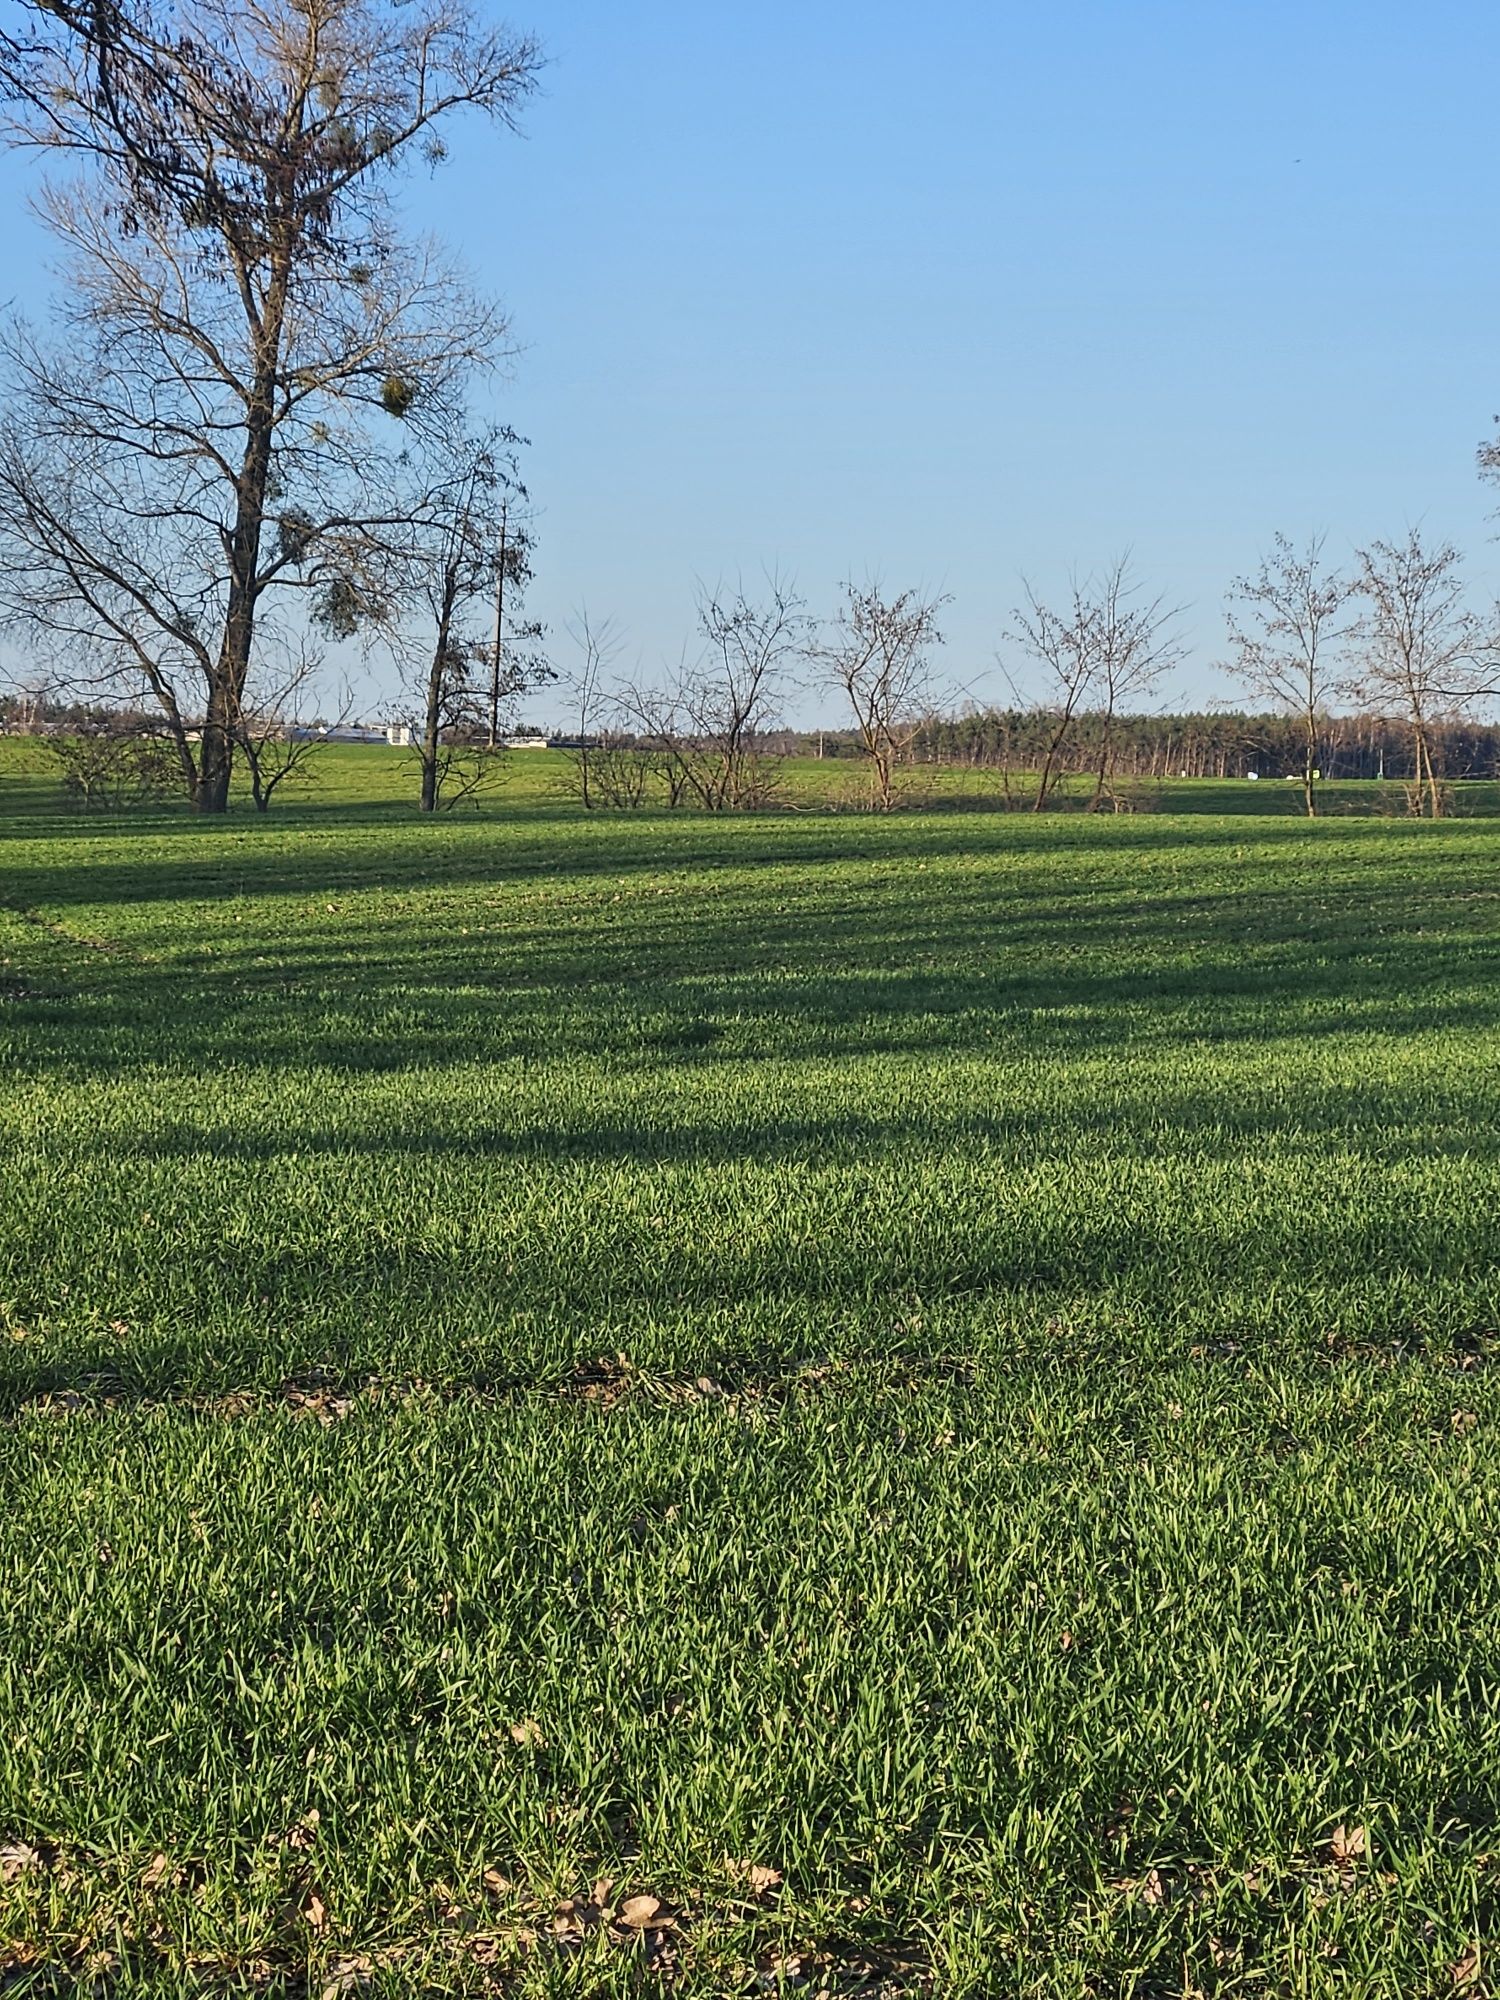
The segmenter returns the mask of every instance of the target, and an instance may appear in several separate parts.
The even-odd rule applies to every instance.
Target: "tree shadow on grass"
[[[1125,1051],[1164,1042],[1263,1042],[1312,1033],[1401,1035],[1491,1028],[1500,999],[1500,898],[1444,866],[1222,884],[1137,879],[1127,856],[1101,878],[1086,869],[888,875],[794,867],[667,880],[652,894],[480,898],[435,910],[400,901],[300,907],[271,922],[263,908],[244,923],[191,910],[103,939],[50,917],[24,924],[0,1000],[25,1060],[70,1076],[119,1074],[134,1065],[280,1064],[376,1072],[510,1058],[590,1054],[630,1063],[692,1057],[727,1041],[744,1057],[851,1052]]]
[[[1174,856],[1189,865],[1255,849],[1316,869],[1330,852],[1354,857],[1372,849],[1424,861],[1457,851],[1487,859],[1494,832],[1475,822],[1288,821],[1266,816],[1103,820],[1083,815],[774,815],[738,818],[654,814],[602,817],[536,807],[482,818],[414,821],[383,806],[344,805],[310,822],[75,819],[55,827],[42,819],[0,820],[0,839],[27,845],[27,855],[6,857],[3,873],[5,899],[26,906],[201,901],[227,896],[323,895],[375,888],[494,884],[544,877],[632,876],[663,871],[928,862],[971,856],[1107,861],[1108,857]]]
[[[1500,951],[1458,943],[1449,950],[1389,948],[1377,957],[1283,954],[1273,965],[1218,960],[1183,966],[881,970],[849,964],[819,970],[812,950],[760,969],[624,963],[573,976],[564,960],[538,965],[524,982],[495,969],[445,980],[440,969],[386,963],[344,983],[345,965],[305,951],[297,973],[211,968],[188,980],[175,971],[114,965],[82,987],[45,972],[0,984],[0,1023],[12,1029],[12,1075],[54,1076],[60,1084],[142,1075],[144,1087],[232,1065],[253,1118],[253,1072],[431,1076],[481,1063],[595,1060],[616,1074],[698,1066],[898,1056],[1024,1062],[1138,1056],[1195,1049],[1305,1045],[1490,1033],[1500,1026]]]

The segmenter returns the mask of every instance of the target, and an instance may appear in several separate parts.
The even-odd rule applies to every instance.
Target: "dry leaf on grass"
[[[314,1891],[309,1894],[303,1910],[304,1917],[310,1928],[318,1931],[324,1927],[327,1917],[326,1906],[318,1893]]]
[[[1107,1885],[1115,1892],[1125,1896],[1139,1895],[1148,1906],[1154,1909],[1161,1909],[1168,1903],[1170,1892],[1168,1882],[1159,1869],[1153,1866],[1141,1877],[1130,1876],[1114,1879]]]
[[[1360,1859],[1366,1858],[1368,1853],[1368,1828],[1362,1825],[1351,1828],[1341,1824],[1334,1831],[1330,1843],[1330,1851],[1335,1862],[1342,1867]]]
[[[1468,1946],[1464,1953],[1454,1964],[1451,1969],[1452,1984],[1456,1987],[1470,1986],[1478,1982],[1482,1969],[1482,1959],[1480,1947],[1477,1941]]]
[[[557,1905],[552,1918],[553,1936],[564,1941],[577,1941],[601,1925],[609,1925],[617,1937],[674,1929],[676,1923],[661,1899],[645,1891],[628,1897],[616,1907],[610,1901],[615,1882],[607,1877],[595,1883],[588,1900],[569,1898]]]
[[[540,1748],[544,1740],[539,1723],[533,1718],[528,1718],[510,1726],[509,1734],[514,1742],[521,1747],[533,1749]]]
[[[168,1872],[170,1864],[165,1853],[157,1852],[140,1876],[140,1886],[144,1888],[152,1887],[161,1882]]]
[[[482,1884],[487,1892],[498,1897],[506,1895],[512,1886],[509,1880],[500,1870],[490,1866],[483,1871]]]
[[[25,1841],[16,1841],[0,1845],[0,1884],[11,1885],[24,1874],[41,1866],[41,1855]]]
[[[591,1900],[573,1899],[569,1898],[557,1905],[553,1915],[552,1926],[554,1934],[559,1938],[578,1937],[602,1922],[604,1914],[602,1906]]]
[[[767,1897],[782,1885],[783,1877],[779,1869],[767,1865],[732,1859],[728,1865],[728,1871],[732,1880],[758,1898]]]

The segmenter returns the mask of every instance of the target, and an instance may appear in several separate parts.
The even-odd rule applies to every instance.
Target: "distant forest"
[[[1148,715],[1081,713],[1073,716],[1063,740],[1059,761],[1064,774],[1096,773],[1109,738],[1112,773],[1119,778],[1192,778],[1301,777],[1305,728],[1299,717],[1229,711],[1207,711]],[[1057,717],[1051,709],[1031,708],[928,717],[914,733],[909,750],[910,762],[927,765],[1035,772],[1057,734]],[[1323,779],[1411,779],[1415,772],[1410,724],[1368,714],[1329,716],[1320,728],[1318,761]],[[1431,725],[1435,763],[1446,779],[1500,779],[1500,724],[1454,721]],[[857,734],[849,730],[768,732],[760,746],[771,754],[853,758],[865,754]]]
[[[1063,747],[1066,771],[1097,771],[1109,732],[1112,770],[1122,778],[1228,778],[1301,776],[1303,756],[1303,723],[1293,716],[1220,712],[1104,716],[1085,712],[1074,717]],[[922,763],[1022,770],[1036,770],[1056,732],[1056,718],[1047,710],[997,710],[926,720],[913,738],[912,757]],[[1329,716],[1320,727],[1318,757],[1323,779],[1409,779],[1414,775],[1411,727],[1373,714]],[[1434,762],[1448,780],[1500,778],[1500,726],[1463,720],[1431,725]],[[851,754],[856,747],[852,740],[840,747]]]

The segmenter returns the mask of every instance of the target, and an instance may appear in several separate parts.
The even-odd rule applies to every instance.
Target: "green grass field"
[[[483,814],[418,823],[380,751],[332,759],[320,790],[263,819],[70,818],[9,748],[0,770],[0,1989],[8,1993],[1036,1996],[1481,1996],[1500,1965],[1500,1393],[1500,877],[1492,822],[1297,817],[1219,786],[1122,818],[794,813],[736,821],[572,813],[538,760]]]

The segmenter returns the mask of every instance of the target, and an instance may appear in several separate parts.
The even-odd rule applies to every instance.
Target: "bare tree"
[[[1045,671],[1043,711],[1047,719],[1033,811],[1046,810],[1067,767],[1069,743],[1078,718],[1090,704],[1098,719],[1098,758],[1089,810],[1121,803],[1113,785],[1117,756],[1116,723],[1128,704],[1149,694],[1183,654],[1173,627],[1179,613],[1161,597],[1142,601],[1128,552],[1112,561],[1095,579],[1071,578],[1067,607],[1060,611],[1044,603],[1030,584],[1025,584],[1026,602],[1014,612],[1010,643]]]
[[[661,747],[639,740],[613,672],[624,641],[613,620],[593,621],[586,609],[581,609],[568,631],[581,656],[571,683],[579,726],[568,787],[586,809],[631,810],[646,805],[666,774]]]
[[[487,715],[551,672],[517,653],[505,657],[496,680],[480,626],[495,598],[500,549],[493,528],[505,497],[515,484],[513,435],[493,429],[477,439],[456,431],[434,442],[418,468],[425,475],[422,493],[401,507],[402,526],[365,540],[358,552],[364,570],[344,579],[349,598],[367,591],[376,617],[405,665],[404,677],[422,704],[415,728],[420,774],[420,809],[428,813],[473,796],[498,774],[497,741],[488,741]]]
[[[1117,716],[1128,704],[1148,696],[1182,659],[1182,646],[1173,628],[1180,613],[1162,597],[1141,601],[1127,552],[1109,565],[1094,585],[1092,631],[1097,656],[1093,682],[1100,699],[1100,751],[1091,810],[1120,802],[1114,788]]]
[[[579,799],[586,811],[594,808],[595,800],[591,787],[590,755],[598,732],[608,664],[619,642],[609,619],[595,625],[586,607],[581,607],[568,632],[580,652],[580,663],[571,685],[577,701],[578,739],[574,768]]]
[[[1401,543],[1378,541],[1357,552],[1358,575],[1355,587],[1365,607],[1350,635],[1358,650],[1357,693],[1383,714],[1395,710],[1410,730],[1413,754],[1412,802],[1416,810],[1434,819],[1446,812],[1447,794],[1436,759],[1437,725],[1455,718],[1494,692],[1500,638],[1493,618],[1483,620],[1466,604],[1459,552],[1450,542],[1429,547],[1415,527]]]
[[[772,790],[762,740],[776,726],[789,673],[807,654],[813,631],[802,600],[793,587],[771,573],[763,599],[748,598],[741,584],[730,594],[722,588],[698,591],[697,616],[706,656],[687,687],[685,704],[689,721],[702,750],[692,781],[702,802],[709,810],[740,809],[765,803]]]
[[[914,736],[939,701],[931,655],[942,640],[937,618],[950,599],[910,589],[888,598],[878,583],[859,585],[846,581],[831,637],[816,650],[828,681],[843,693],[853,714],[862,746],[871,762],[875,806],[888,812],[898,804],[897,769],[909,756]]]
[[[1302,782],[1306,816],[1316,817],[1320,740],[1331,704],[1344,689],[1345,670],[1342,650],[1347,638],[1346,611],[1356,583],[1323,565],[1324,536],[1315,534],[1300,551],[1279,531],[1256,573],[1233,580],[1226,605],[1226,620],[1232,652],[1229,669],[1251,694],[1297,719],[1302,733]]]
[[[1029,581],[1024,584],[1026,602],[1015,610],[1009,642],[1043,669],[1047,682],[1042,703],[1048,722],[1032,810],[1044,811],[1064,771],[1068,740],[1078,713],[1096,689],[1099,668],[1098,613],[1075,576],[1072,583],[1068,608],[1061,613],[1042,601]]]
[[[696,657],[684,659],[664,687],[629,683],[618,691],[619,706],[634,728],[657,750],[670,804],[692,801],[707,811],[744,810],[767,804],[774,790],[774,772],[763,740],[776,727],[790,674],[811,644],[812,625],[800,596],[791,585],[771,573],[763,598],[749,597],[743,586],[698,590],[697,617],[701,649]]]
[[[657,791],[662,774],[659,759],[649,747],[642,746],[629,735],[618,731],[605,731],[589,750],[591,777],[590,806],[617,810],[635,810],[649,804]]]
[[[41,210],[64,252],[65,297],[55,347],[17,326],[7,342],[7,433],[0,454],[1,615],[88,657],[95,687],[147,688],[161,711],[193,804],[207,813],[226,809],[239,714],[249,705],[256,622],[272,589],[318,589],[326,544],[383,507],[381,417],[415,427],[453,395],[458,379],[499,352],[504,324],[429,247],[402,243],[390,201],[395,170],[408,158],[442,153],[441,126],[466,107],[510,123],[537,76],[535,44],[485,26],[464,0],[234,0],[24,0],[26,31],[0,44],[0,84],[11,106],[11,136],[79,169],[77,181],[46,188]]]
[[[688,665],[683,661],[666,685],[636,679],[621,683],[613,691],[613,711],[605,725],[602,747],[613,753],[617,790],[623,780],[628,789],[627,767],[632,763],[645,772],[650,787],[661,792],[670,808],[677,808],[691,795],[695,748],[685,708]],[[596,755],[595,774],[602,786],[606,765],[604,759]]]

